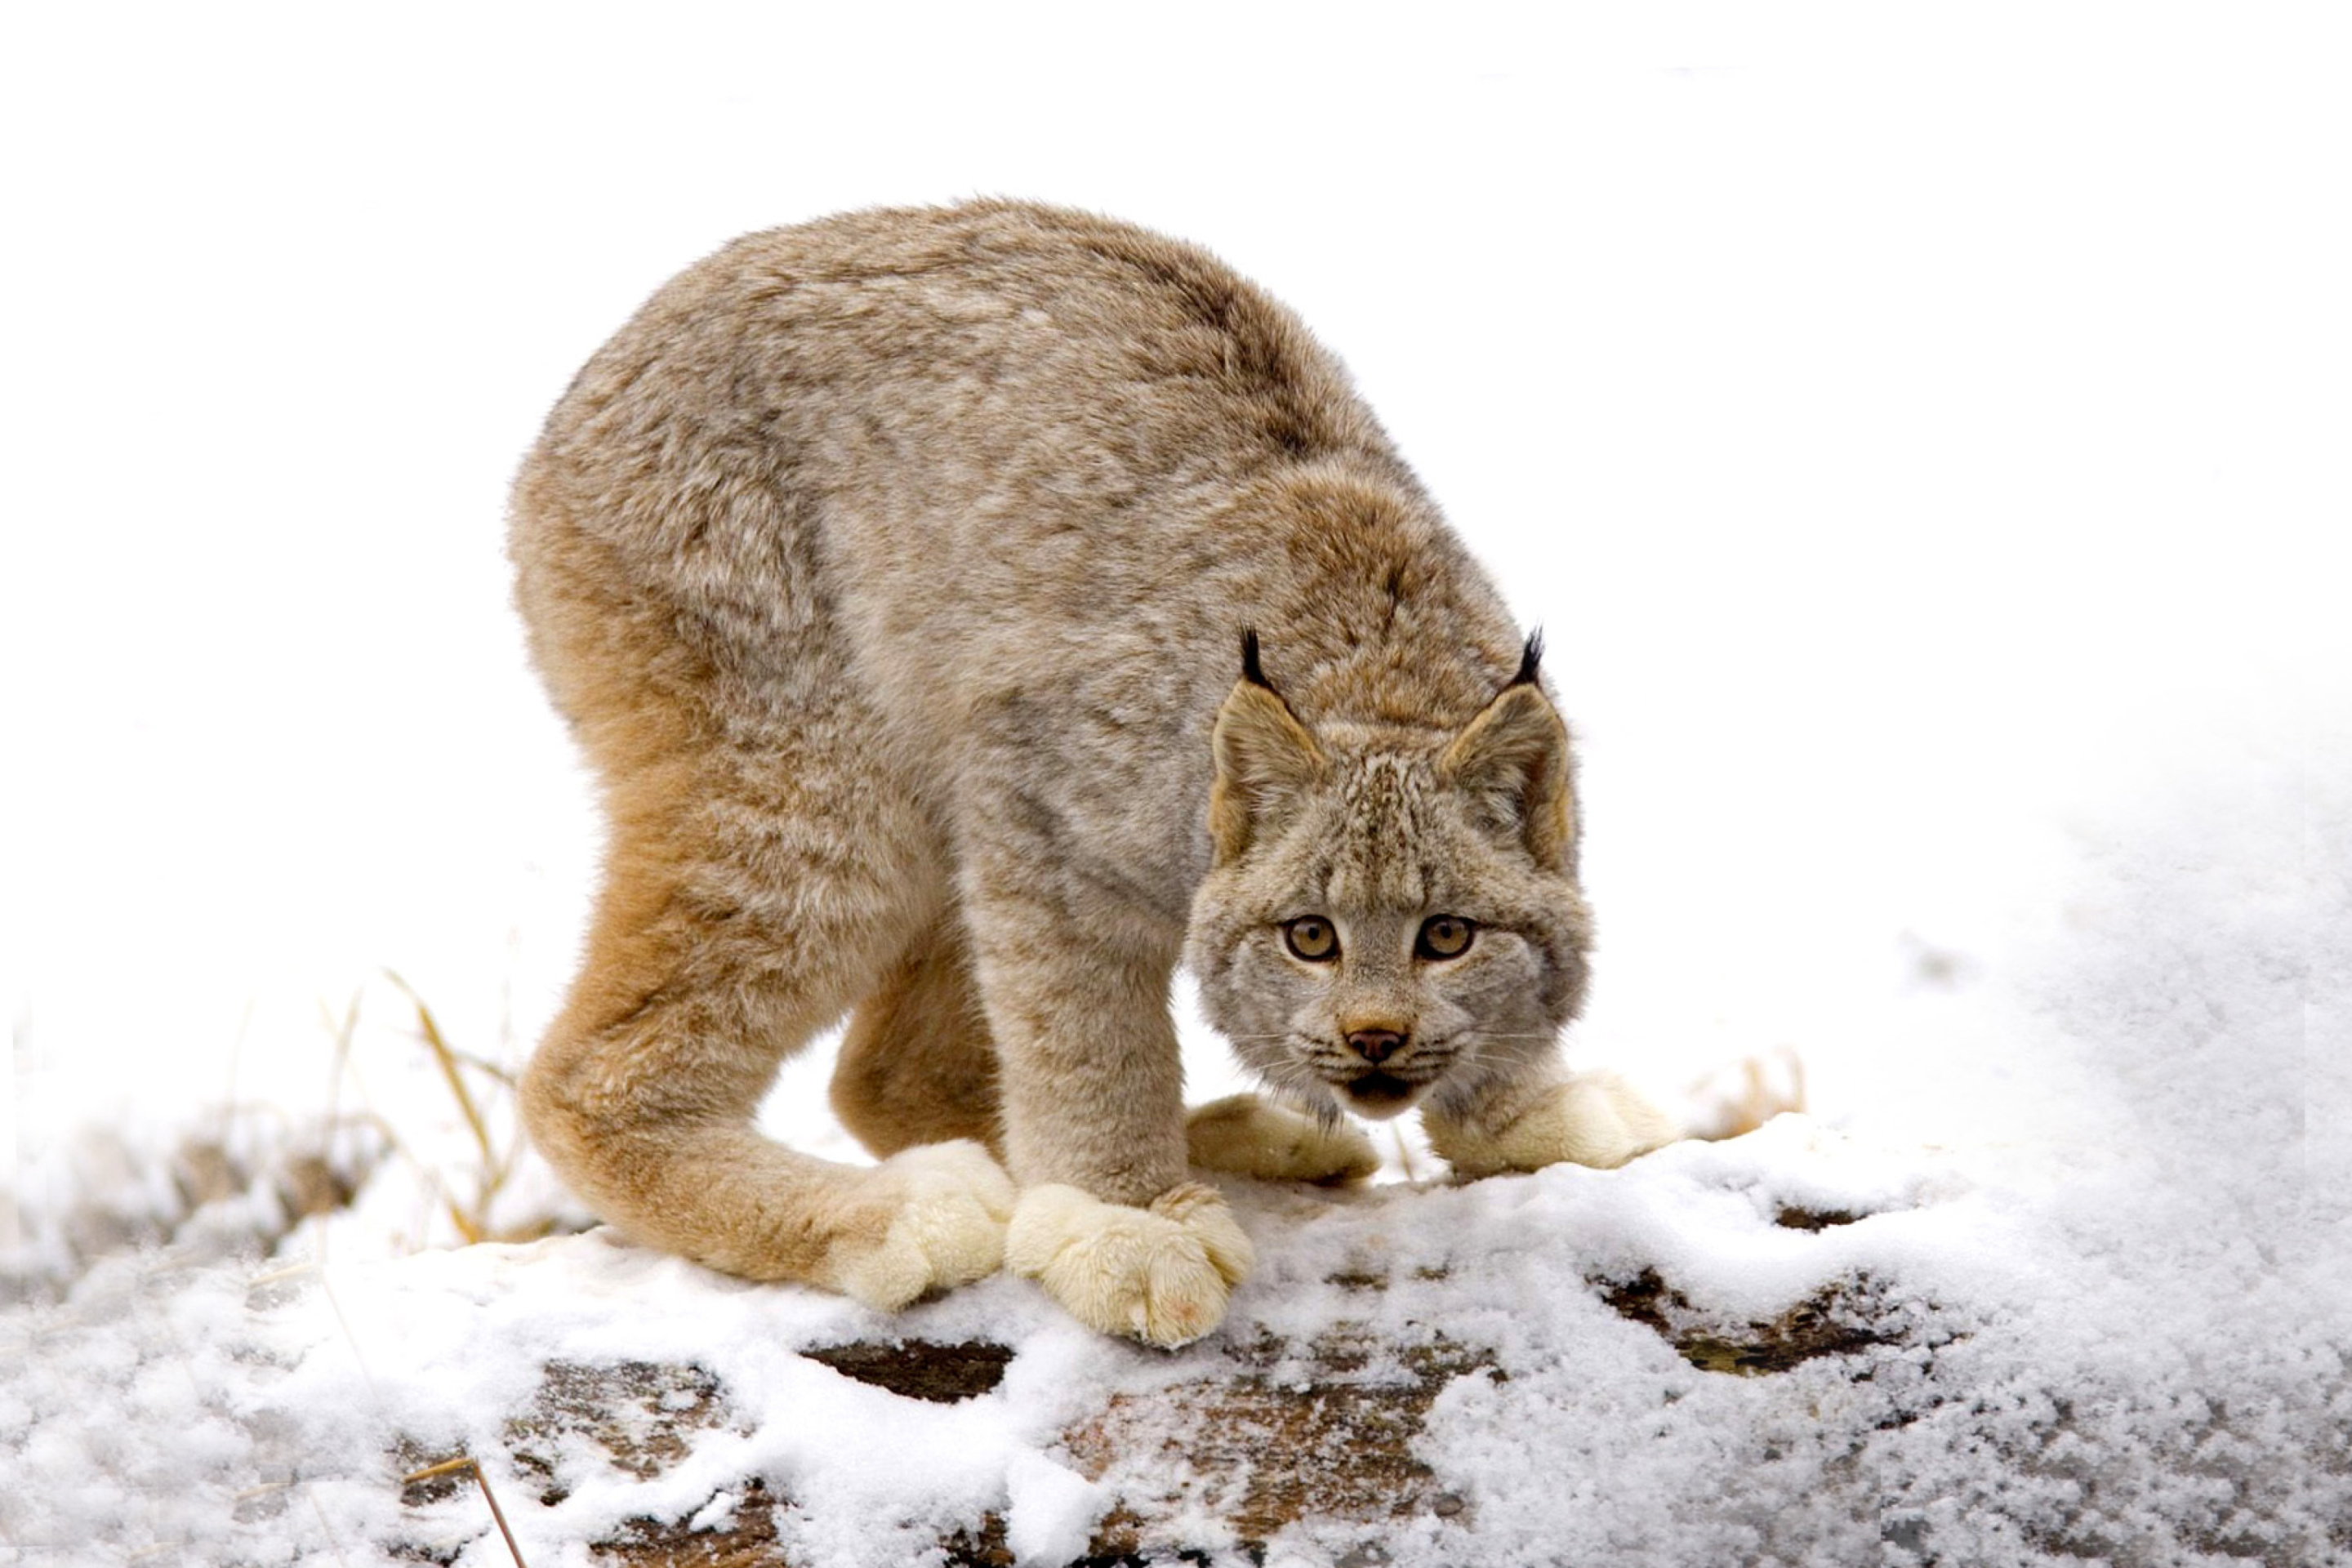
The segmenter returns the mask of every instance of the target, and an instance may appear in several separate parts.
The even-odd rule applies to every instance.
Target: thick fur
[[[556,407],[516,483],[510,545],[533,655],[602,782],[611,841],[583,970],[524,1080],[533,1138],[586,1200],[634,1235],[741,1276],[814,1281],[888,1307],[995,1268],[1010,1223],[1019,1268],[1097,1326],[1174,1343],[1214,1326],[1248,1250],[1213,1192],[1192,1184],[1169,978],[1188,950],[1213,1015],[1249,1061],[1328,1126],[1341,1103],[1382,1113],[1421,1098],[1495,1169],[1593,1155],[1553,1135],[1506,1136],[1561,1083],[1551,1040],[1581,999],[1590,925],[1577,886],[1568,741],[1503,605],[1334,363],[1289,313],[1200,250],[1098,217],[1010,202],[861,213],[744,237],[670,282],[587,363]],[[850,1011],[833,1103],[884,1163],[851,1170],[776,1147],[750,1124],[782,1058]],[[1361,1168],[1361,1139],[1308,1138],[1270,1108],[1198,1143],[1286,1174],[1336,1177]],[[1345,1035],[1374,1026],[1406,1030],[1398,1104],[1349,1100]],[[1446,965],[1412,960],[1411,933],[1433,911],[1479,922],[1471,953]],[[1277,922],[1307,912],[1337,923],[1343,960],[1310,966],[1286,956]],[[1244,631],[1255,630],[1261,658],[1240,680]]]

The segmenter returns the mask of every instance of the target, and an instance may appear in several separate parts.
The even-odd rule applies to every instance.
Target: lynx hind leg
[[[996,1057],[972,979],[969,947],[958,914],[946,910],[875,991],[856,1005],[830,1083],[830,1100],[842,1124],[875,1154],[887,1156],[918,1145],[967,1139],[1001,1152],[1002,1133]]]
[[[750,1120],[773,1068],[714,1069],[709,1058],[738,1050],[730,1026],[680,1017],[678,1003],[650,1002],[629,1016],[604,1022],[559,1023],[525,1076],[521,1102],[531,1138],[562,1176],[603,1217],[630,1237],[748,1279],[799,1281],[841,1291],[884,1310],[992,1273],[1002,1264],[1003,1236],[1015,1194],[1010,1180],[985,1147],[966,1140],[905,1150],[870,1169],[842,1165],[782,1147],[754,1131]]]
[[[936,1290],[969,1282],[996,1272],[1003,1261],[1006,1228],[1014,1208],[1015,1192],[1008,1176],[986,1149],[970,1140],[923,1144],[893,1155],[863,1180],[884,1194],[888,1214],[878,1237],[868,1234],[837,1238],[829,1258],[831,1284],[869,1306],[894,1311]]]
[[[1674,1121],[1612,1073],[1577,1074],[1498,1096],[1462,1115],[1446,1115],[1433,1108],[1423,1113],[1423,1125],[1433,1149],[1463,1177],[1471,1179],[1507,1172],[1526,1172],[1562,1162],[1612,1169],[1682,1136]]]
[[[591,942],[590,971],[605,984],[580,986],[523,1079],[522,1107],[532,1139],[562,1176],[604,1217],[630,1237],[748,1279],[799,1281],[841,1291],[884,1310],[988,1274],[998,1268],[1015,1192],[1001,1166],[980,1142],[961,1141],[911,1147],[870,1168],[840,1165],[781,1146],[755,1131],[751,1121],[782,1056],[803,1044],[835,1008],[788,957],[799,945],[783,942],[756,965],[732,966],[723,955],[727,941],[664,940],[642,931],[635,942]],[[615,988],[632,950],[667,953],[669,963],[646,963],[634,984]]]
[[[1377,1172],[1381,1162],[1369,1138],[1358,1128],[1345,1121],[1330,1123],[1244,1092],[1196,1108],[1188,1114],[1186,1132],[1190,1162],[1199,1168],[1266,1181],[1291,1181],[1331,1184],[1365,1180]]]
[[[874,987],[940,909],[939,847],[919,806],[857,753],[857,719],[845,698],[837,708],[797,710],[791,725],[751,734],[740,714],[674,725],[658,754],[635,765],[609,738],[625,727],[592,710],[580,728],[592,756],[607,766],[614,837],[583,972],[523,1079],[520,1105],[532,1140],[575,1193],[623,1233],[725,1272],[759,1280],[795,1280],[845,1292],[886,1310],[995,1270],[1015,1194],[987,1150],[971,1141],[906,1150],[875,1168],[840,1165],[782,1147],[757,1132],[752,1119],[781,1063]],[[610,680],[644,715],[679,702],[677,693],[626,689],[632,666],[612,660]]]

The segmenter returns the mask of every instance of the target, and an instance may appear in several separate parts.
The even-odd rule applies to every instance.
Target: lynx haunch
[[[1199,249],[1103,218],[1014,202],[859,213],[744,237],[669,282],[588,363],[554,409],[515,487],[510,545],[533,656],[602,784],[610,848],[583,970],[523,1082],[528,1128],[563,1177],[623,1232],[741,1277],[814,1282],[888,1309],[1010,1265],[1097,1329],[1178,1345],[1213,1329],[1252,1261],[1250,1242],[1196,1168],[1272,1179],[1349,1180],[1372,1169],[1369,1142],[1340,1116],[1421,1111],[1433,1145],[1464,1174],[1623,1161],[1672,1135],[1661,1116],[1611,1079],[1566,1074],[1556,1041],[1582,1000],[1589,943],[1568,735],[1502,603],[1331,359],[1290,313]],[[751,1125],[781,1060],[848,1014],[832,1103],[880,1163],[848,1167],[780,1147]],[[1208,1015],[1271,1090],[1186,1112],[1168,993],[1180,961],[1196,974]]]

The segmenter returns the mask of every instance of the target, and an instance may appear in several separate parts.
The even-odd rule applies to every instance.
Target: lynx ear
[[[1212,739],[1214,767],[1209,817],[1215,864],[1222,866],[1242,854],[1256,834],[1320,775],[1328,761],[1311,734],[1261,671],[1255,631],[1244,633],[1244,674],[1220,708]]]
[[[1439,760],[1440,778],[1473,795],[1480,813],[1498,834],[1516,837],[1539,867],[1563,874],[1573,869],[1577,825],[1570,773],[1570,743],[1566,727],[1533,677],[1541,645],[1531,637],[1519,674],[1449,745]]]

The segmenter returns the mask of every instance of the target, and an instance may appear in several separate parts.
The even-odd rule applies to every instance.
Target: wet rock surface
[[[1412,1451],[1431,1404],[1458,1376],[1504,1376],[1484,1353],[1440,1337],[1402,1348],[1387,1343],[1360,1324],[1342,1323],[1305,1344],[1267,1336],[1229,1349],[1213,1374],[1147,1394],[1116,1395],[1101,1415],[1065,1434],[1066,1447],[1084,1473],[1112,1487],[1121,1499],[1097,1528],[1092,1550],[1104,1560],[1171,1560],[1191,1543],[1182,1538],[1183,1521],[1208,1512],[1224,1519],[1243,1552],[1255,1554],[1283,1528],[1307,1521],[1370,1525],[1423,1512],[1458,1519],[1464,1506]]]
[[[912,1341],[897,1342],[856,1342],[801,1352],[850,1378],[908,1398],[947,1404],[978,1396],[996,1387],[1015,1353],[1010,1346],[982,1342],[947,1343]]]
[[[1816,1358],[1851,1353],[1902,1341],[1909,1326],[1901,1315],[1890,1312],[1869,1280],[1839,1281],[1768,1321],[1732,1321],[1700,1310],[1651,1268],[1629,1280],[1601,1284],[1601,1298],[1622,1317],[1654,1330],[1686,1361],[1704,1371],[1749,1375],[1786,1372]]]
[[[1342,1321],[1306,1340],[1270,1333],[1204,1349],[1196,1375],[1111,1394],[1102,1409],[1063,1431],[1059,1450],[1107,1498],[1080,1568],[1179,1562],[1265,1562],[1271,1544],[1304,1531],[1362,1568],[1384,1562],[1381,1534],[1411,1520],[1475,1529],[1476,1509],[1414,1453],[1433,1405],[1459,1378],[1510,1381],[1493,1352],[1423,1326],[1405,1337],[1365,1321]],[[504,1427],[512,1468],[547,1483],[537,1501],[560,1501],[555,1457],[562,1445],[585,1439],[625,1474],[649,1480],[686,1456],[699,1434],[729,1425],[726,1390],[704,1369],[631,1362],[607,1366],[550,1363],[531,1407]],[[1895,1304],[1867,1277],[1838,1281],[1767,1321],[1734,1321],[1702,1310],[1654,1268],[1623,1280],[1594,1280],[1595,1295],[1622,1318],[1654,1331],[1690,1364],[1709,1373],[1767,1377],[1819,1360],[1923,1340],[1917,1304]],[[638,1518],[592,1548],[597,1560],[655,1568],[727,1568],[792,1561],[782,1522],[794,1504],[763,1479],[751,1476],[686,1519]],[[1003,1343],[910,1340],[856,1342],[801,1352],[845,1376],[906,1398],[946,1405],[985,1395],[1000,1384],[1016,1352]],[[992,1510],[940,1536],[937,1544],[949,1568],[1013,1563],[1003,1513]],[[414,1507],[446,1502],[477,1483],[461,1472],[410,1484],[403,1499]],[[1375,1303],[1391,1287],[1385,1275],[1369,1270],[1332,1278],[1351,1298]],[[394,1457],[405,1468],[434,1458],[409,1445]],[[1415,1286],[1442,1282],[1442,1268],[1412,1275]],[[415,1543],[406,1555],[439,1561]]]

